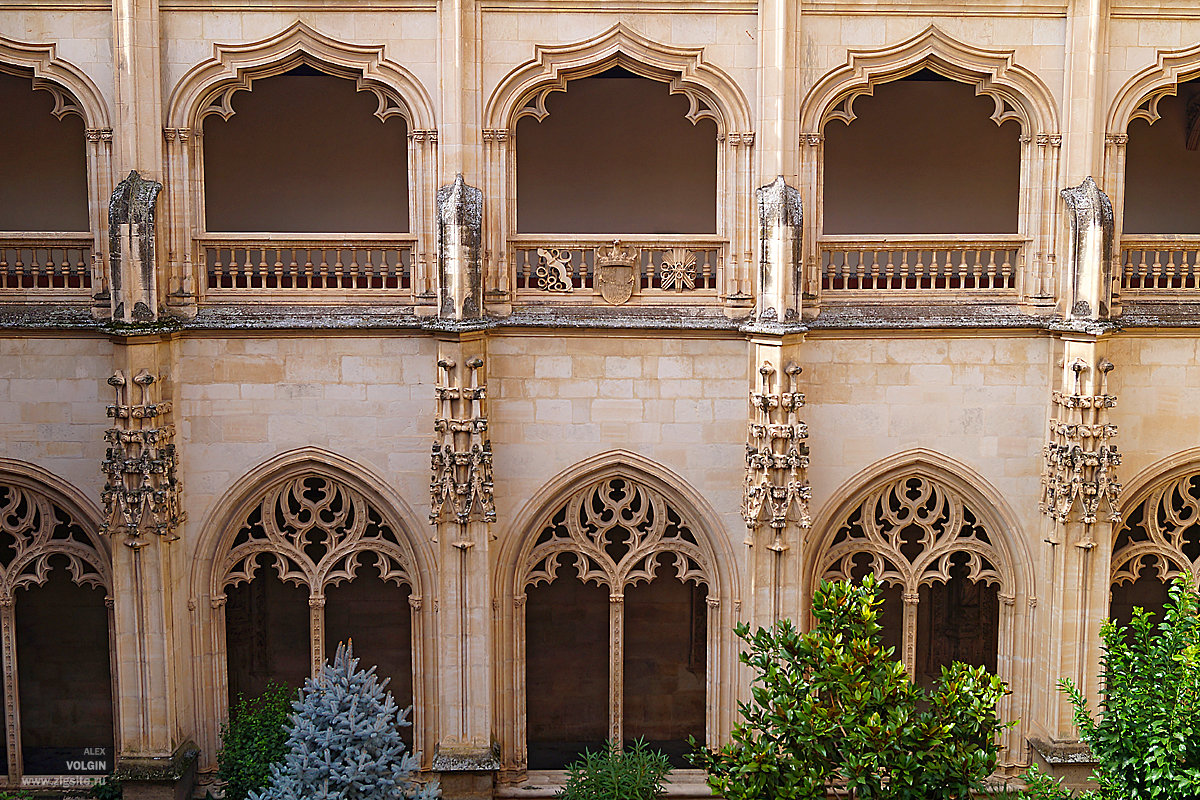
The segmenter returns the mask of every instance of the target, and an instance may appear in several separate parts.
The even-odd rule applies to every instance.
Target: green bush
[[[583,757],[568,767],[565,787],[558,797],[564,800],[653,800],[664,793],[663,782],[672,769],[665,754],[650,749],[642,738],[634,742],[629,750],[620,750],[613,741],[606,750],[598,752],[585,751]]]
[[[218,755],[218,776],[226,782],[225,800],[245,800],[250,792],[261,789],[268,784],[271,765],[282,760],[286,751],[285,745],[292,701],[297,693],[287,686],[271,683],[260,697],[247,699],[240,695],[231,711],[229,722],[221,728],[221,749]]]
[[[994,770],[998,756],[997,734],[1006,727],[995,718],[995,704],[1008,692],[1003,682],[983,669],[957,663],[943,671],[939,685],[929,693],[914,685],[890,649],[881,646],[876,583],[870,576],[860,585],[823,582],[813,597],[814,630],[800,634],[788,619],[751,634],[744,623],[735,630],[750,648],[739,656],[755,673],[750,702],[738,705],[743,721],[734,726],[731,743],[716,752],[697,748],[691,760],[707,771],[709,788],[728,800],[824,800],[828,788],[842,783],[852,798],[886,800],[966,800]]]
[[[1101,628],[1103,644],[1100,675],[1102,719],[1094,719],[1080,690],[1069,680],[1060,681],[1059,688],[1070,696],[1082,740],[1088,745],[1096,762],[1094,777],[1100,789],[1083,795],[1094,800],[1192,800],[1200,796],[1200,599],[1192,588],[1192,576],[1183,574],[1174,580],[1161,622],[1156,626],[1150,613],[1136,608],[1130,625],[1122,628],[1109,619]],[[1060,793],[1026,794],[1032,799],[1069,797],[1059,788]],[[1041,792],[1041,783],[1030,786]],[[1026,778],[1039,778],[1035,772]]]
[[[92,784],[89,792],[89,796],[98,800],[121,800],[123,795],[120,780],[110,775]]]

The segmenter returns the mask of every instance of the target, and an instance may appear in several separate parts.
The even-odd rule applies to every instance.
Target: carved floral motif
[[[434,423],[435,435],[431,459],[431,503],[430,520],[435,523],[450,521],[465,523],[475,521],[495,522],[496,515],[493,497],[492,454],[490,439],[487,434],[486,387],[479,380],[479,372],[484,362],[480,357],[467,359],[465,366],[469,376],[464,387],[455,362],[449,359],[438,360],[440,381],[436,389],[437,411]]]
[[[573,287],[571,275],[571,266],[572,252],[566,248],[538,248],[537,252],[539,259],[535,272],[538,288],[548,292],[563,293],[569,293],[573,291]]]
[[[695,254],[685,248],[675,248],[664,253],[664,260],[660,266],[661,286],[664,291],[673,289],[678,292],[694,290],[696,285],[696,273],[697,259]]]
[[[169,541],[178,538],[176,530],[186,517],[181,502],[181,485],[176,476],[177,456],[173,441],[174,427],[170,420],[172,405],[169,401],[157,401],[154,386],[158,378],[143,368],[132,380],[138,394],[138,402],[132,400],[134,388],[129,385],[123,372],[117,371],[107,381],[115,390],[115,403],[107,406],[106,413],[115,423],[104,435],[108,446],[102,467],[107,479],[101,495],[105,510],[105,519],[101,526],[101,533],[126,535],[125,545],[136,548],[147,546],[147,534],[156,534]]]

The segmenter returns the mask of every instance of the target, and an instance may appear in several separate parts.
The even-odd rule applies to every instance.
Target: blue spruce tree
[[[265,790],[250,795],[250,800],[430,800],[441,796],[436,783],[418,784],[412,777],[419,767],[418,757],[406,752],[398,728],[409,725],[407,709],[399,710],[392,695],[374,674],[375,668],[360,670],[349,646],[341,644],[331,664],[325,664],[319,677],[307,679],[299,700],[293,704],[292,727],[287,743],[288,752],[282,764],[272,765],[270,782]]]

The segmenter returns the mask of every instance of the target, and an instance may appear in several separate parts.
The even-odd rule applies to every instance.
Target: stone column
[[[112,5],[116,103],[114,127],[115,151],[115,172],[119,175],[135,170],[151,180],[162,180],[163,141],[162,84],[161,74],[159,0],[114,0]]]
[[[1042,673],[1034,681],[1044,694],[1036,701],[1031,740],[1035,759],[1059,775],[1079,784],[1089,768],[1086,751],[1080,746],[1069,700],[1054,688],[1061,678],[1070,678],[1097,709],[1101,623],[1109,615],[1110,573],[1113,526],[1120,520],[1120,485],[1115,474],[1121,456],[1113,440],[1118,432],[1107,416],[1117,400],[1112,376],[1116,367],[1107,356],[1109,338],[1116,328],[1109,320],[1112,297],[1112,251],[1113,219],[1111,203],[1089,177],[1081,185],[1062,191],[1070,223],[1065,297],[1067,312],[1057,334],[1060,359],[1050,399],[1048,436],[1044,454],[1041,509],[1043,513],[1043,576],[1050,602],[1047,614],[1038,620],[1039,634],[1048,645]]]
[[[487,430],[486,334],[479,332],[443,336],[438,347],[435,430],[432,460],[430,520],[435,525],[439,567],[436,610],[437,644],[437,741],[431,768],[440,773],[445,796],[468,798],[492,796],[492,773],[500,767],[492,739],[492,700],[493,680],[492,643],[492,613],[489,554],[495,512],[493,498],[491,445]]]
[[[119,325],[143,325],[156,322],[158,318],[155,223],[157,198],[162,188],[161,183],[145,179],[135,170],[116,186],[109,207],[110,299],[112,321]]]
[[[483,197],[479,189],[466,184],[460,173],[451,185],[442,187],[437,194],[438,216],[438,266],[439,318],[456,321],[476,319],[482,315],[482,227]]]
[[[1105,121],[1105,95],[1102,82],[1107,73],[1110,0],[1070,0],[1067,9],[1066,45],[1063,97],[1068,99],[1064,115],[1063,157],[1061,163],[1060,186],[1078,183],[1088,176],[1103,175],[1103,164]]]
[[[178,478],[173,419],[174,384],[168,372],[173,359],[171,334],[150,333],[136,336],[114,336],[117,368],[107,382],[113,387],[114,402],[106,408],[113,425],[105,434],[108,445],[103,465],[106,481],[102,496],[106,516],[101,531],[113,537],[113,604],[118,754],[116,770],[129,800],[182,798],[190,791],[197,750],[183,735],[178,705],[181,689],[178,654],[186,638],[177,636],[175,592],[184,573],[178,541],[185,521]]]
[[[803,216],[799,192],[779,176],[770,184],[757,189],[759,267],[758,276],[758,297],[755,310],[755,317],[761,321],[798,321],[801,315],[802,261],[801,249]]]
[[[758,6],[758,164],[756,170],[758,184],[768,183],[777,177],[794,186],[799,178],[800,103],[803,93],[800,83],[801,58],[800,49],[801,21],[801,3],[797,0],[762,0]]]

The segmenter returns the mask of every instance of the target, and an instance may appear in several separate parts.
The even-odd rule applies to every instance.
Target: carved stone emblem
[[[621,305],[628,301],[632,295],[639,265],[639,252],[637,248],[622,246],[619,240],[614,240],[611,246],[600,247],[596,251],[596,284],[604,300],[613,305]]]

